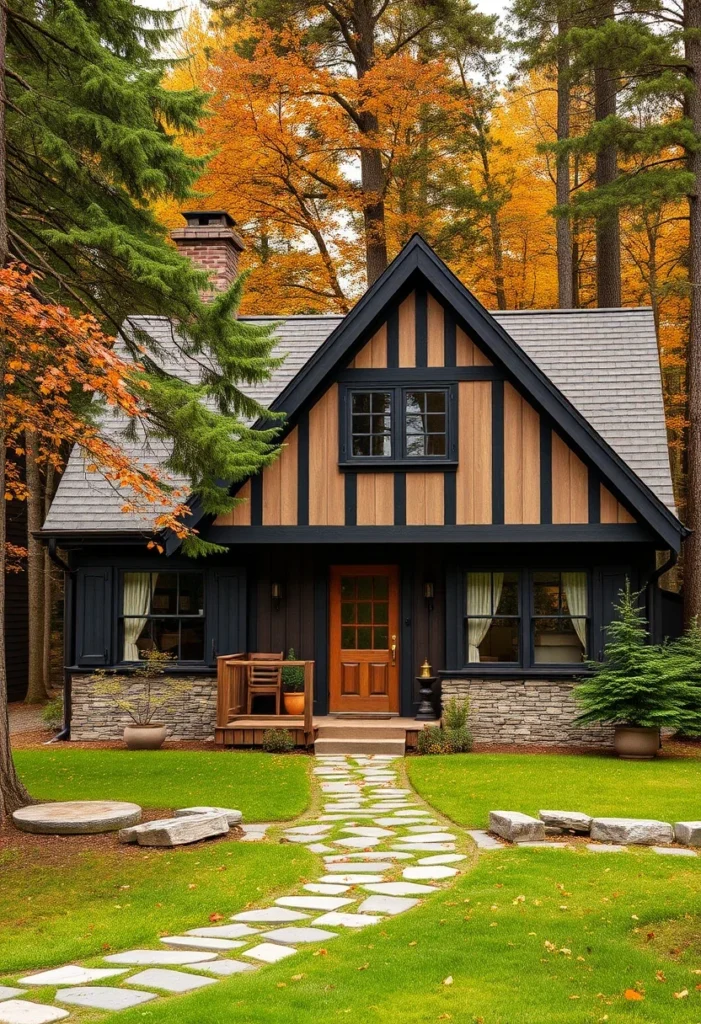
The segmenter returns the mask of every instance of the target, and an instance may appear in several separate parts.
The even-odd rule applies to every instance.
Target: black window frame
[[[537,617],[549,618],[553,616],[536,616],[534,612],[534,599],[533,578],[536,573],[584,572],[587,579],[587,660],[598,660],[592,642],[595,627],[594,588],[594,574],[591,568],[583,565],[520,567],[500,561],[485,565],[461,565],[451,573],[454,584],[447,580],[447,593],[454,597],[446,603],[446,627],[449,635],[448,649],[457,653],[456,663],[452,671],[471,676],[506,676],[512,673],[518,675],[527,674],[532,676],[565,675],[581,676],[587,672],[585,662],[536,663],[533,623]],[[468,572],[515,572],[518,577],[519,612],[520,618],[519,645],[520,658],[518,662],[468,662],[467,657],[466,621],[467,576]],[[446,669],[441,675],[449,676],[451,669]],[[447,621],[451,613],[455,622]]]
[[[148,622],[155,620],[170,619],[178,623],[178,657],[172,661],[173,666],[204,666],[208,665],[207,652],[208,633],[207,616],[207,574],[205,570],[192,568],[156,569],[152,567],[126,567],[120,570],[117,609],[117,647],[118,657],[116,664],[120,666],[137,667],[143,663],[139,661],[128,661],[123,658],[124,644],[124,620],[132,617],[124,614],[124,578],[126,574],[147,573],[151,576],[155,575],[172,574],[177,575],[176,608],[179,604],[180,586],[180,577],[198,575],[202,582],[202,596],[203,610],[202,614],[161,614],[149,612],[146,616],[133,616],[140,618],[146,618]],[[195,620],[203,623],[203,655],[201,659],[182,659],[180,655],[182,647],[182,628],[181,624],[183,620]]]
[[[393,470],[399,467],[403,470],[444,470],[458,467],[458,382],[451,382],[434,384],[416,379],[407,378],[403,381],[384,384],[380,381],[364,384],[360,382],[341,385],[339,396],[339,465],[342,469],[358,471],[368,468],[375,470]],[[406,395],[411,392],[439,392],[446,395],[446,455],[407,455],[406,408]],[[374,456],[353,455],[352,413],[353,395],[358,394],[368,394],[381,393],[390,395],[390,424],[391,455]]]

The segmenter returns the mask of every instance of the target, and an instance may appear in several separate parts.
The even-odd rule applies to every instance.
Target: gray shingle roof
[[[658,353],[652,311],[646,308],[619,309],[514,311],[494,312],[493,316],[617,453],[669,509],[675,510],[668,454]],[[121,512],[124,500],[99,474],[87,474],[82,456],[73,451],[44,526],[47,531],[148,531],[151,519]],[[264,405],[270,405],[343,319],[338,315],[300,316],[281,318],[257,317],[243,318],[258,323],[278,323],[276,354],[286,354],[285,362],[265,383],[246,390]],[[145,330],[162,346],[166,368],[196,382],[197,365],[182,358],[172,340],[172,326],[166,318],[134,318],[133,323]],[[166,446],[142,440],[128,446],[142,462],[161,462],[167,454]],[[111,433],[121,427],[114,416],[104,424]]]

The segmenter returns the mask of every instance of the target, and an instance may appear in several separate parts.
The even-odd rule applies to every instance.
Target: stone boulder
[[[543,841],[545,837],[544,825],[543,821],[520,812],[504,811],[489,811],[489,831],[511,842],[517,843],[527,841]]]
[[[676,822],[674,828],[674,836],[677,842],[681,843],[688,846],[701,847],[701,821],[689,821],[687,822]]]
[[[186,808],[176,809],[174,813],[175,818],[198,814],[222,814],[226,816],[229,827],[233,827],[241,823],[243,816],[241,811],[234,809],[210,806],[195,806]]]
[[[588,834],[591,826],[592,818],[584,813],[575,811],[545,810],[540,810],[539,816],[546,826],[546,832],[550,828],[556,828],[567,831],[572,831],[583,834]]]
[[[592,839],[601,842],[622,845],[633,844],[650,846],[671,843],[674,837],[672,825],[652,819],[593,817],[590,834]]]
[[[119,841],[123,843],[137,843],[142,846],[171,847],[193,843],[201,840],[226,834],[230,830],[225,814],[195,814],[186,816],[152,821],[121,830],[118,834]]]

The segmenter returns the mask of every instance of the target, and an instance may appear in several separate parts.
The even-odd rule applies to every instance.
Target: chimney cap
[[[182,211],[182,215],[187,224],[188,228],[193,228],[215,226],[234,228],[237,222],[232,218],[228,212],[221,210],[215,210],[213,211]]]

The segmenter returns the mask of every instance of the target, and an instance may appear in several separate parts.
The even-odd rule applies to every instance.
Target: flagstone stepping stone
[[[407,842],[400,848],[407,850],[429,852],[454,851],[456,847],[454,842],[438,843],[420,842]]]
[[[382,918],[377,916],[339,912],[333,911],[321,916],[314,921],[315,926],[323,925],[334,927],[340,927],[357,928],[382,922]]]
[[[615,853],[627,852],[627,847],[621,845],[605,844],[599,844],[591,843],[586,845],[586,849],[592,852]]]
[[[346,826],[341,831],[345,833],[350,833],[359,836],[384,837],[391,837],[395,834],[390,830],[379,827],[369,826]]]
[[[321,785],[322,792],[332,794],[339,794],[343,795],[347,794],[356,796],[359,795],[359,786],[357,783],[343,782],[323,782]]]
[[[249,922],[254,923],[281,923],[309,918],[309,915],[285,908],[279,906],[267,908],[242,912],[232,916],[232,920]]]
[[[208,806],[195,806],[185,808],[177,809],[173,812],[175,817],[189,816],[195,814],[222,814],[226,817],[228,825],[231,827],[238,825],[242,821],[243,815],[241,811],[236,809]]]
[[[325,813],[335,814],[340,812],[361,811],[362,809],[361,804],[355,805],[329,805],[324,808]]]
[[[323,857],[326,864],[356,861],[367,862],[383,860],[398,860],[413,859],[414,855],[410,853],[406,853],[382,850],[382,851],[352,852]]]
[[[225,813],[200,813],[177,818],[156,820],[119,830],[118,841],[125,843],[137,842],[139,846],[159,847],[171,847],[190,844],[205,839],[229,833],[229,827]]]
[[[543,821],[546,828],[558,828],[584,834],[589,833],[592,820],[592,817],[581,812],[574,811],[540,810],[539,817]]]
[[[328,873],[338,872],[343,873],[349,870],[359,873],[375,873],[390,870],[395,866],[390,863],[372,861],[370,862],[335,862],[325,863],[325,868]]]
[[[363,886],[367,891],[381,895],[406,896],[424,894],[439,891],[435,886],[423,885],[417,883],[405,881],[403,882],[398,881],[396,882],[384,882],[372,884],[364,884]]]
[[[454,834],[446,832],[430,832],[421,836],[420,842],[427,843],[439,843],[452,841],[456,838]],[[409,842],[413,842],[414,838],[410,836],[403,837],[397,837],[397,842],[403,844]]]
[[[243,924],[234,924],[232,925],[223,925],[211,926],[188,930],[185,935],[230,939],[240,938],[245,936],[258,935],[260,931]]]
[[[686,845],[696,847],[701,846],[701,821],[687,821],[685,822],[676,822],[674,826],[674,834],[676,841]]]
[[[16,995],[25,995],[26,993],[22,989],[15,988],[8,986],[0,986],[0,1001],[12,998]]]
[[[265,963],[275,963],[297,952],[295,948],[271,942],[265,942],[249,950],[242,954]]]
[[[225,960],[216,960],[206,964],[198,965],[197,969],[220,976],[226,977],[238,973],[252,971],[256,970],[258,966],[231,959]]]
[[[364,882],[373,881],[379,882],[383,880],[383,875],[379,874],[371,875],[367,875],[355,873],[349,873],[335,876],[333,875],[324,876],[321,880],[322,884],[328,882],[333,883],[337,881],[343,884],[354,885]],[[354,864],[349,866],[353,868]]]
[[[147,992],[135,992],[118,988],[98,986],[89,986],[84,988],[68,988],[57,991],[55,999],[59,1002],[91,1008],[115,1011],[123,1010],[149,1001],[156,998],[156,994]]]
[[[286,835],[294,835],[313,836],[328,832],[328,826],[319,824],[297,827],[284,830]]]
[[[376,895],[366,898],[361,904],[358,909],[358,913],[363,913],[396,915],[405,912],[417,905],[420,901],[417,899],[383,895]]]
[[[400,810],[396,812],[396,816],[401,817],[429,817],[431,816],[430,812],[422,810],[414,810],[406,811]]]
[[[434,865],[456,863],[466,859],[466,855],[462,854],[441,854],[439,855],[420,858],[418,862],[419,865]]]
[[[131,985],[141,985],[151,988],[155,988],[170,992],[181,993],[208,986],[216,983],[217,978],[207,978],[197,975],[173,970],[159,969],[147,969],[127,979],[126,984]]]
[[[328,831],[322,836],[316,837],[305,835],[293,835],[285,834],[284,841],[292,843],[303,844],[309,844],[314,841],[315,838],[328,838]]]
[[[376,846],[381,844],[383,839],[365,836],[352,836],[333,841],[335,846],[339,846],[351,848],[363,848]]]
[[[133,965],[185,965],[194,964],[214,959],[216,954],[212,952],[176,950],[158,950],[138,949],[120,953],[108,955],[103,958],[106,962]]]
[[[572,850],[573,848],[570,844],[551,841],[528,841],[526,842],[519,842],[515,844],[519,847],[529,847],[555,849],[566,850]]]
[[[388,816],[384,817],[380,817],[375,819],[376,824],[384,826],[386,825],[397,826],[407,826],[415,823],[427,821],[426,819],[418,818],[404,818],[393,816]],[[438,826],[438,823],[434,821],[426,822],[434,828]]]
[[[435,824],[425,824],[423,825],[413,825],[407,827],[408,832],[418,835],[428,835],[434,833],[436,829]]]
[[[592,819],[590,835],[592,840],[617,844],[655,845],[673,842],[674,833],[671,825],[665,822],[649,819],[596,817]]]
[[[5,1024],[46,1024],[69,1016],[69,1011],[48,1005],[21,1000],[11,999],[0,1003],[0,1023]]]
[[[319,928],[313,927],[296,927],[292,926],[272,930],[264,933],[262,937],[275,943],[289,944],[290,943],[300,943],[304,944],[324,941],[334,937],[338,937],[337,933],[329,932]]]
[[[321,896],[289,896],[276,899],[276,904],[283,907],[301,907],[311,910],[322,910],[326,911],[339,909],[350,904],[354,900]],[[333,884],[338,880],[332,879]]]
[[[332,883],[327,884],[315,883],[309,883],[304,885],[304,889],[309,892],[315,893],[320,895],[335,896],[345,892],[349,889],[348,885]]]
[[[56,986],[64,984],[73,985],[102,980],[127,973],[126,969],[90,969],[74,965],[68,965],[60,968],[48,970],[34,975],[30,975],[19,979],[20,984],[31,986],[39,985]]]
[[[403,798],[411,795],[412,790],[402,789],[392,789],[388,787],[375,789],[371,794],[371,798],[378,799],[383,801],[387,798],[394,797],[401,797]]]
[[[14,811],[12,815],[13,824],[21,831],[37,834],[57,834],[61,835],[102,833],[117,830],[137,824],[141,819],[141,807],[135,803],[116,801],[64,801],[32,805]]]
[[[467,830],[467,834],[471,837],[479,849],[485,850],[505,849],[504,845],[496,840],[490,833],[485,830]]]
[[[160,940],[165,945],[186,949],[223,951],[239,948],[247,943],[244,942],[221,938],[186,936],[161,937]]]
[[[655,852],[662,855],[666,855],[690,857],[697,857],[695,850],[672,847],[664,847],[654,846],[650,848]]]
[[[406,868],[402,873],[403,877],[410,880],[437,880],[454,876],[458,873],[456,869],[441,865],[434,865],[432,866],[414,866]]]
[[[499,810],[489,812],[489,831],[511,842],[543,840],[545,836],[544,824],[541,820],[520,812]]]
[[[311,843],[307,848],[312,852],[318,854],[322,854],[326,853],[331,852],[333,848],[323,843]]]

